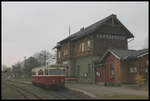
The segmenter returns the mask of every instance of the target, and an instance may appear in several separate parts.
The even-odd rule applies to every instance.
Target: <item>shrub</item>
[[[144,84],[144,80],[143,76],[142,76],[139,74],[137,74],[136,77],[136,83],[138,86],[142,86]]]

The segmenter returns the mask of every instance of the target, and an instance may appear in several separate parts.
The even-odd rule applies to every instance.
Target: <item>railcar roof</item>
[[[54,64],[46,66],[45,66],[33,68],[32,71],[35,71],[41,69],[47,69],[45,68],[52,69],[58,68],[62,69],[66,67],[68,65],[62,64]]]

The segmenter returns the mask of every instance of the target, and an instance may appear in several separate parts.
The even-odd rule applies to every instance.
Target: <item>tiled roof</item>
[[[125,59],[133,58],[137,58],[137,57],[146,53],[148,53],[148,49],[136,50],[129,50],[115,49],[110,49],[108,50],[114,53],[118,56],[121,57],[119,58],[124,60]]]
[[[93,32],[99,28],[103,23],[107,21],[113,17],[117,19],[116,16],[117,15],[112,14],[111,15],[93,24],[85,28],[82,29],[84,30],[81,30],[71,35],[63,40],[59,42],[57,43],[59,43],[70,38],[72,40],[74,40],[82,37],[86,35],[92,34],[92,32]],[[133,37],[133,34],[121,23],[118,19],[119,23],[124,27],[122,28],[125,28],[128,33],[128,36],[127,34],[128,38]]]

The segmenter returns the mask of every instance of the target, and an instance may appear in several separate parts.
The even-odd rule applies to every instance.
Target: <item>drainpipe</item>
[[[92,83],[95,84],[96,84],[96,80],[95,71],[94,61],[92,59]]]

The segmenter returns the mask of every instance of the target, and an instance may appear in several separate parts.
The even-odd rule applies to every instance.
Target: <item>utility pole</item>
[[[44,57],[45,67],[46,65],[46,49],[45,52]]]
[[[71,29],[69,24],[69,48],[70,46],[69,53],[69,57],[71,57],[71,41],[70,37]]]

